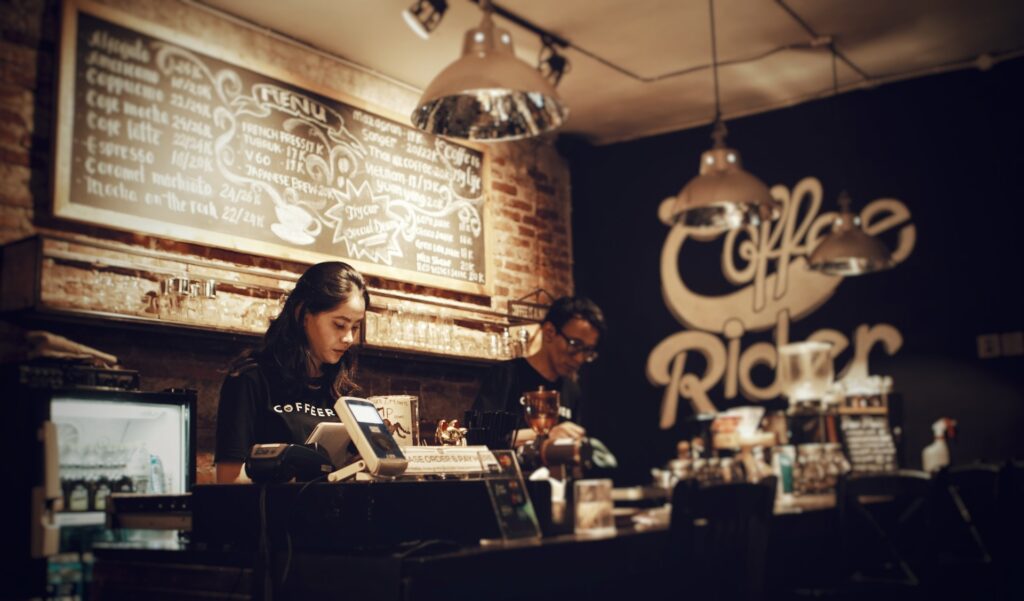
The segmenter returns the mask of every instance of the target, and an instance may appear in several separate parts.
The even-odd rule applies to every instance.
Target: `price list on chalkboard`
[[[136,22],[115,24],[117,13],[97,9],[104,17],[85,12],[83,1],[65,22],[58,157],[56,214],[109,226],[303,261],[342,259],[376,275],[480,292],[486,283],[484,152],[421,132],[358,107],[214,58],[146,31]]]

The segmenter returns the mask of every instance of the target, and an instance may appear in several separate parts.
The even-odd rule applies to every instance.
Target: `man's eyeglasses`
[[[565,335],[558,327],[556,331],[566,342],[568,346],[568,351],[570,355],[577,355],[582,354],[584,362],[590,363],[598,358],[598,352],[595,346],[586,346],[582,340]]]

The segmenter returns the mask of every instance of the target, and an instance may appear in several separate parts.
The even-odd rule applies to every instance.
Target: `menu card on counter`
[[[84,0],[64,2],[55,180],[55,215],[106,226],[299,261],[346,260],[367,274],[484,294],[488,285],[485,204],[486,155],[482,150],[433,136],[369,111],[354,99],[339,100],[336,91],[327,95],[263,74],[269,71],[287,79],[287,72],[270,67],[233,64],[214,57],[211,41],[192,42],[184,35]]]
[[[840,420],[843,440],[853,473],[874,473],[894,471],[897,467],[895,442],[888,425],[887,416],[869,415],[843,415]]]
[[[497,459],[499,467],[496,473],[488,475],[485,480],[502,537],[504,541],[541,539],[541,531],[536,513],[527,491],[522,473],[519,467],[514,450],[494,450],[493,455]],[[499,542],[486,539],[481,541],[482,544],[492,544]]]

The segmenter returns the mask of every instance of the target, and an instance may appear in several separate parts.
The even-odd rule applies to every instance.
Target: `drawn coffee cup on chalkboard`
[[[300,206],[284,204],[279,204],[274,207],[279,223],[271,224],[271,230],[279,237],[294,244],[306,245],[314,242],[321,229],[321,223],[312,215]]]

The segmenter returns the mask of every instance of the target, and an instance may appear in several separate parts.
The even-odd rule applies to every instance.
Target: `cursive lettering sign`
[[[740,288],[722,295],[702,295],[691,289],[684,280],[678,261],[684,243],[691,238],[698,242],[714,242],[718,236],[704,236],[671,221],[672,199],[667,199],[659,208],[659,218],[671,228],[662,250],[660,265],[663,297],[672,315],[688,329],[671,335],[654,347],[649,355],[646,370],[649,381],[664,388],[660,425],[669,429],[676,421],[679,397],[687,399],[698,413],[716,413],[708,392],[724,380],[724,398],[733,399],[740,395],[752,401],[772,399],[780,394],[780,382],[774,381],[766,387],[756,386],[750,373],[759,366],[776,369],[778,347],[788,343],[790,320],[799,320],[826,303],[843,279],[807,269],[807,257],[824,235],[837,214],[821,213],[822,185],[816,178],[807,177],[790,190],[780,185],[771,188],[772,195],[784,205],[780,220],[726,232],[721,256],[722,273],[729,283]],[[897,265],[909,256],[917,238],[907,207],[896,199],[879,199],[868,204],[860,214],[865,232],[871,235],[898,228],[898,245],[892,256]],[[853,353],[839,377],[863,378],[868,376],[868,354],[879,343],[889,355],[896,353],[903,343],[900,331],[890,324],[860,325],[855,328]],[[807,338],[831,342],[833,359],[850,347],[850,338],[833,329],[821,329]],[[759,341],[742,350],[742,337],[747,333],[774,329],[774,344]],[[687,371],[687,358],[692,351],[702,355],[704,369],[701,375]]]

